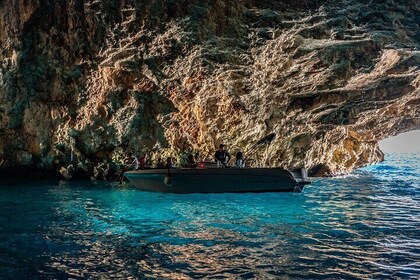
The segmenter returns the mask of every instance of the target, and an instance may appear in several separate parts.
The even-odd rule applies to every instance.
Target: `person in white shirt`
[[[133,156],[134,155],[130,152],[126,154],[128,155],[127,156],[124,161],[125,169],[126,170],[137,170],[139,166],[139,163],[137,157]]]

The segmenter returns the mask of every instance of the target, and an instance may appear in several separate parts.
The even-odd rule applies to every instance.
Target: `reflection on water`
[[[4,184],[0,189],[0,279],[67,278],[79,279],[116,278],[130,279],[145,278],[190,278],[213,277],[242,278],[330,278],[416,278],[420,273],[420,183],[419,155],[388,155],[389,161],[360,170],[349,176],[317,180],[301,194],[294,193],[177,195],[141,192],[128,186],[122,188],[100,182],[41,182],[17,185]]]

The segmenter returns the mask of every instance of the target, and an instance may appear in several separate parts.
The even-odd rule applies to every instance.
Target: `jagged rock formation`
[[[269,146],[262,147],[248,157],[256,159],[256,164],[276,166],[306,165],[313,175],[341,174],[384,158],[377,144],[379,140],[406,131],[420,128],[419,109],[420,105],[419,1],[383,0],[297,1],[283,0],[195,1],[153,0],[149,1],[47,0],[5,0],[0,2],[0,158],[1,168],[12,166],[33,166],[43,169],[56,169],[69,176],[78,167],[97,177],[108,168],[107,160],[120,158],[125,150],[173,156],[184,151],[200,151],[202,156],[211,156],[218,143],[225,142],[232,152],[239,150],[246,151],[264,135],[274,132],[278,135]]]

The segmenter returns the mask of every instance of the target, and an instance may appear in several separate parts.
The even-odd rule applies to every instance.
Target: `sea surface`
[[[317,179],[301,193],[221,194],[203,194],[177,195],[142,192],[127,185],[121,187],[116,184],[97,182],[40,181],[29,183],[0,183],[0,279],[188,279],[192,278],[273,279],[419,279],[420,271],[420,154],[387,154],[385,162],[358,170],[348,176]]]

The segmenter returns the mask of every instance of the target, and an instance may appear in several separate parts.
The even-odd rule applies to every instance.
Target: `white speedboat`
[[[190,193],[213,193],[236,192],[283,192],[302,191],[305,185],[311,183],[307,177],[305,169],[295,169],[287,170],[279,168],[208,168],[201,164],[196,168],[151,169],[124,172],[124,175],[133,185],[139,189],[147,191],[175,193],[183,194]]]

